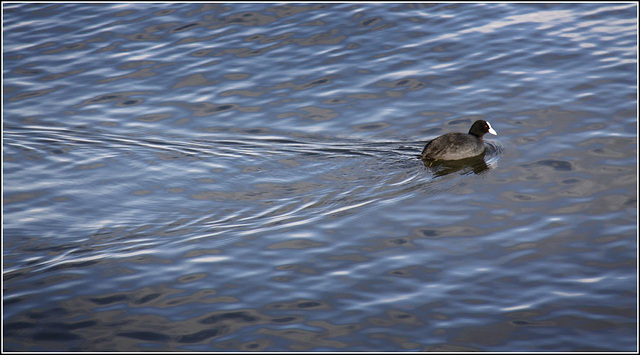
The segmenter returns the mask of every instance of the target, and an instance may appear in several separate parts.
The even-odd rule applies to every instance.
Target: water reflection
[[[431,170],[435,177],[439,177],[458,172],[462,174],[474,173],[475,174],[480,174],[489,169],[489,167],[485,160],[485,153],[474,157],[451,161],[441,160],[423,159],[424,165]]]

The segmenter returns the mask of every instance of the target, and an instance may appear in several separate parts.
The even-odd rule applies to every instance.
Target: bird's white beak
[[[492,127],[488,121],[487,124],[489,127],[488,133],[490,133],[494,135],[497,135],[497,133]]]

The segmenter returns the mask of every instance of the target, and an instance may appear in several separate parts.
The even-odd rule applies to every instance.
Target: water
[[[637,351],[637,6],[633,3],[535,4],[286,4],[264,3],[242,4],[12,4],[3,4],[3,287],[3,346],[5,351],[446,351]],[[487,137],[487,153],[479,164],[441,170],[427,167],[417,158],[427,140],[446,132],[467,130],[475,119],[488,119],[499,135]]]

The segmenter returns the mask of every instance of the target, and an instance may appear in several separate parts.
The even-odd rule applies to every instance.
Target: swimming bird
[[[464,133],[454,132],[445,134],[434,139],[427,143],[422,152],[421,158],[429,160],[458,160],[473,157],[481,154],[486,150],[483,141],[483,136],[487,133],[498,135],[489,122],[482,120],[477,120],[472,125],[468,133]]]

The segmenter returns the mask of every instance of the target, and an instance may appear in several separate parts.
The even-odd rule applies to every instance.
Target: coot
[[[485,150],[483,139],[484,134],[489,133],[497,136],[496,132],[486,120],[477,120],[471,127],[468,134],[455,132],[456,133],[448,133],[438,137],[427,143],[421,154],[422,159],[437,160],[458,160],[473,157],[482,154]]]

